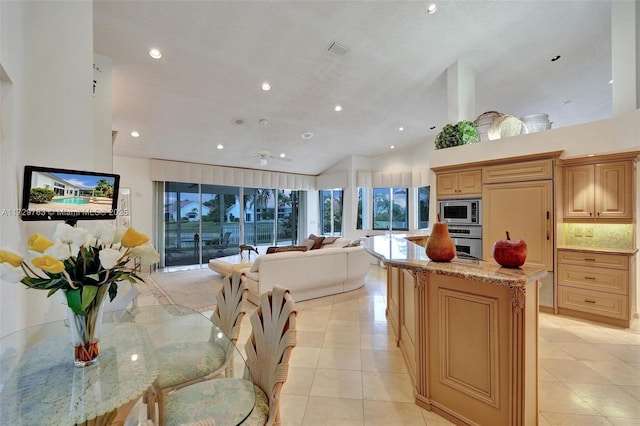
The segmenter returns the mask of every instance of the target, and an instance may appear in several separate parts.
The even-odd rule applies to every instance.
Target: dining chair
[[[224,378],[202,381],[168,394],[164,406],[164,411],[160,413],[166,424],[195,424],[216,419],[216,410],[220,410],[220,401],[214,397],[228,391],[231,386],[242,386],[241,382],[248,383],[253,387],[255,394],[255,405],[250,415],[243,424],[254,425],[280,425],[280,391],[287,379],[291,353],[296,344],[296,316],[295,303],[288,290],[275,285],[272,290],[262,294],[257,310],[250,316],[252,330],[245,346],[246,358],[246,367],[243,379]]]
[[[238,272],[234,272],[223,279],[221,288],[216,296],[216,306],[210,318],[211,322],[217,326],[225,335],[231,344],[223,345],[218,344],[217,329],[212,329],[209,341],[197,342],[174,343],[157,348],[157,355],[159,359],[160,371],[158,378],[147,393],[145,400],[147,404],[149,419],[155,419],[155,406],[157,402],[159,414],[163,412],[163,407],[166,396],[169,392],[230,371],[233,367],[232,357],[239,334],[242,321],[246,313],[246,302],[248,289],[242,281]],[[161,414],[158,423],[163,424]]]

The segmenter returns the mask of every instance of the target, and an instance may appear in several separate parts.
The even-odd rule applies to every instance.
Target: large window
[[[320,190],[320,215],[322,222],[321,230],[323,235],[330,235],[337,236],[342,235],[342,226],[343,190],[341,189]]]
[[[373,188],[373,230],[408,230],[408,188]]]
[[[299,191],[258,188],[246,188],[173,182],[165,182],[162,207],[164,215],[162,225],[164,266],[190,265],[205,263],[212,258],[237,254],[241,243],[255,245],[296,244],[298,236],[298,211],[300,196]]]
[[[418,208],[418,229],[424,229],[429,227],[429,214],[430,192],[430,186],[425,186],[423,187],[419,187],[417,191],[418,197],[417,210]]]

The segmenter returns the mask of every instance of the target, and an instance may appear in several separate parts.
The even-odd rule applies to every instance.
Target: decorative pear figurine
[[[445,262],[449,261],[455,257],[456,253],[455,245],[448,232],[448,224],[440,222],[440,216],[438,213],[437,218],[437,222],[433,224],[432,230],[427,242],[426,249],[426,254],[432,261]]]

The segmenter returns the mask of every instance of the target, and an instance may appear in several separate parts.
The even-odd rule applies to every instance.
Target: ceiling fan
[[[286,153],[282,153],[278,156],[274,156],[266,147],[266,128],[267,120],[263,118],[258,121],[262,126],[262,144],[261,148],[257,153],[255,157],[259,158],[260,166],[266,166],[268,163],[268,159],[275,159],[285,161],[292,161],[290,158],[286,157]]]

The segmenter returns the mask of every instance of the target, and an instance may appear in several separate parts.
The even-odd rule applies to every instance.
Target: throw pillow
[[[307,246],[303,245],[304,246],[288,246],[276,247],[275,253],[294,251],[302,251],[304,252],[308,250]]]
[[[301,244],[302,245],[306,246],[308,250],[311,250],[313,247],[315,243],[315,240],[313,239],[307,238],[303,240]]]
[[[322,245],[332,244],[340,237],[324,237],[324,240],[322,241]]]
[[[312,250],[321,248],[322,244],[323,241],[325,237],[321,236],[317,236],[313,234],[310,234],[308,238],[311,239],[313,239],[315,242],[311,249]]]
[[[360,246],[361,242],[361,240],[359,239],[351,241],[349,244],[348,244],[344,246],[344,248],[351,247],[355,247]]]

